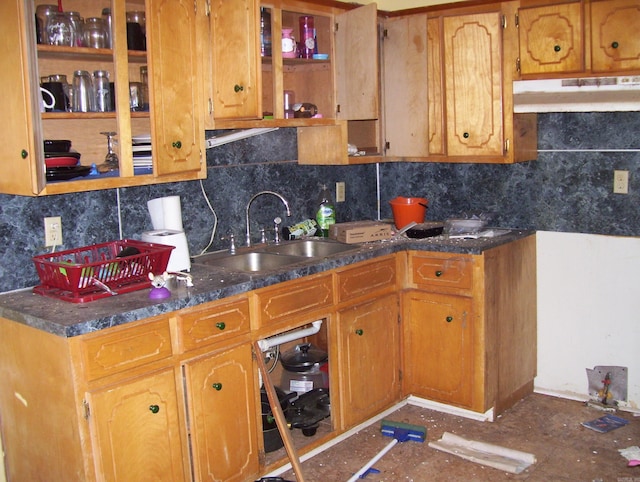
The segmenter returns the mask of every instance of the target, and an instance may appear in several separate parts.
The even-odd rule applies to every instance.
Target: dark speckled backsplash
[[[251,210],[252,230],[256,235],[260,226],[271,227],[274,216],[281,216],[286,225],[313,216],[320,183],[326,183],[333,189],[336,181],[346,181],[347,202],[337,205],[337,222],[377,218],[378,212],[376,189],[376,165],[352,166],[299,166],[296,162],[296,134],[294,128],[281,130],[207,150],[208,178],[201,183],[197,181],[34,198],[0,194],[0,242],[4,248],[0,270],[0,292],[32,286],[39,282],[30,257],[43,253],[43,217],[61,215],[63,224],[64,250],[119,238],[118,205],[119,201],[123,237],[139,238],[140,232],[152,229],[145,201],[161,196],[180,195],[183,209],[183,222],[192,254],[200,252],[209,242],[215,220],[202,193],[203,187],[219,218],[213,248],[218,249],[228,244],[222,238],[233,232],[240,243],[244,240],[246,204],[252,195],[262,190],[276,190],[289,200],[293,215],[287,219],[282,204],[274,196],[262,196],[253,203]],[[392,163],[379,165],[382,219],[392,217],[387,201],[398,195],[427,197],[429,201],[428,220],[438,220],[464,213],[494,213],[495,225],[540,230],[634,236],[640,235],[640,112],[613,113],[539,114],[539,160],[514,165]],[[613,169],[629,170],[629,195],[612,194]]]

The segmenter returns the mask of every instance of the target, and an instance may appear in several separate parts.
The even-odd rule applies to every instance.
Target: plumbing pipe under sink
[[[291,341],[313,335],[319,332],[322,324],[322,320],[317,320],[311,323],[312,327],[305,328],[263,339],[258,341],[258,345],[263,352],[268,350],[273,347]]]

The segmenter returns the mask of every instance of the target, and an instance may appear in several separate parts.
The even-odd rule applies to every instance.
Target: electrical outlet
[[[45,246],[48,247],[59,246],[63,244],[62,235],[62,230],[61,217],[58,216],[54,217],[44,217],[45,235]]]
[[[345,182],[336,182],[336,202],[345,202],[346,192],[346,187]]]
[[[629,174],[627,170],[615,170],[614,175],[613,192],[621,194],[628,194],[628,180]]]

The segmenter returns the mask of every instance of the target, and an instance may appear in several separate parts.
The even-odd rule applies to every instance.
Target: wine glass
[[[100,132],[107,137],[107,141],[108,151],[105,157],[104,163],[97,166],[99,172],[101,173],[114,171],[119,169],[119,161],[118,157],[113,148],[114,144],[114,140],[113,137],[118,134],[115,132]]]

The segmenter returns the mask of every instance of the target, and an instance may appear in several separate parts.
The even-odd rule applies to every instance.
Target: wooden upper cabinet
[[[612,0],[606,1],[592,1],[591,8],[591,53],[592,71],[597,72],[604,72],[640,69],[640,36],[638,32],[640,25],[640,2],[636,0]]]
[[[520,68],[523,75],[540,73],[563,72],[577,72],[584,69],[584,52],[583,7],[580,2],[519,9],[518,15],[519,20]]]
[[[215,119],[258,119],[262,117],[261,96],[261,86],[258,74],[260,62],[259,43],[259,2],[255,0],[213,0],[211,4],[211,38],[213,81],[213,114]]]
[[[338,108],[337,118],[350,120],[375,119],[379,117],[379,89],[378,62],[377,8],[375,2],[343,13],[336,16],[335,46],[336,50],[336,91]]]
[[[499,12],[486,13],[447,17],[444,18],[443,26],[446,103],[447,150],[449,156],[502,156],[504,143],[502,91],[502,37],[501,16]]]
[[[149,42],[150,73],[152,77],[151,107],[154,114],[151,124],[152,136],[156,141],[153,148],[156,165],[156,175],[165,175],[191,171],[201,171],[204,153],[204,136],[200,82],[201,76],[197,75],[199,62],[195,24],[196,13],[193,0],[149,0],[146,14],[147,30],[150,37]]]

